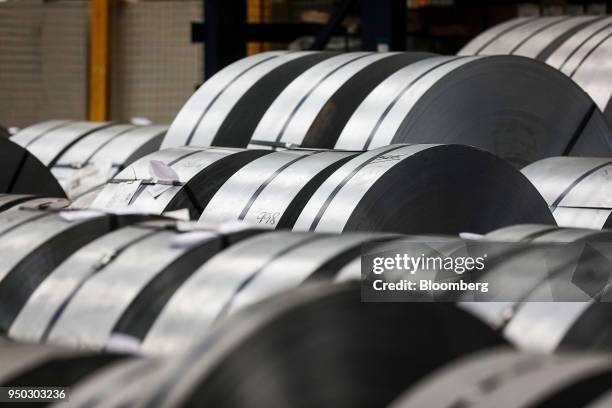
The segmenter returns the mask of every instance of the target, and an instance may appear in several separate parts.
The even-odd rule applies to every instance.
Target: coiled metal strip
[[[387,405],[401,390],[450,360],[473,351],[499,344],[501,340],[483,325],[448,304],[413,304],[408,309],[406,305],[386,303],[371,304],[360,302],[360,289],[357,285],[325,285],[305,286],[268,301],[232,317],[181,357],[172,360],[154,380],[135,390],[121,402],[134,406],[179,406],[196,402],[208,406],[230,406],[235,407],[258,406],[275,407],[299,405],[306,394],[312,406],[348,406],[357,408]],[[252,377],[239,375],[230,367],[241,367],[240,372],[258,371],[257,386],[253,388]],[[457,335],[450,344],[446,336],[434,334],[443,327]],[[296,366],[305,367],[287,386],[287,369],[293,373]],[[425,344],[437,352],[423,353]],[[337,372],[343,372],[343,381],[337,382]],[[277,392],[258,392],[273,387]],[[263,367],[276,367],[270,371]]]
[[[0,260],[0,297],[2,305],[0,309],[0,328],[6,332],[31,294],[56,266],[82,246],[111,230],[114,223],[110,217],[104,214],[92,215],[84,219],[69,220],[57,213],[14,209],[3,212],[0,216],[5,228],[0,239],[0,251],[4,254]]]
[[[130,208],[160,214],[165,211],[188,208],[193,218],[199,217],[204,207],[224,182],[243,166],[269,152],[263,151],[250,151],[242,149],[218,148],[186,148],[165,149],[142,158],[128,167],[111,180],[91,204],[91,208],[114,209]],[[177,180],[156,180],[155,174],[151,174],[150,165],[152,161],[162,162],[176,173]]]
[[[268,52],[260,53],[237,61],[220,71],[213,77],[202,85],[194,95],[190,98],[179,112],[170,127],[162,144],[163,149],[182,146],[190,142],[189,137],[195,130],[202,118],[219,96],[223,92],[237,80],[255,67],[265,62],[276,58],[285,54],[287,52],[279,51]]]
[[[49,167],[55,165],[58,159],[74,144],[84,137],[97,130],[101,129],[110,125],[110,123],[104,122],[72,122],[65,126],[61,126],[46,133],[41,137],[27,144],[27,149],[39,159],[44,164]]]
[[[26,148],[31,144],[48,133],[57,129],[67,126],[75,122],[68,120],[48,120],[50,121],[41,122],[25,128],[16,133],[12,138],[12,141]]]
[[[279,145],[325,148],[331,148],[334,144],[335,131],[328,129],[329,126],[340,131],[352,109],[357,107],[357,102],[390,74],[401,67],[430,56],[426,54],[370,53],[346,53],[331,58],[316,65],[294,80],[277,98],[260,121],[254,133],[249,146],[256,147],[269,147]],[[334,98],[346,86],[346,95],[342,92],[344,98]],[[367,77],[359,74],[371,71],[373,73]],[[351,79],[359,77],[359,84]],[[349,111],[340,113],[344,108]],[[353,90],[349,95],[348,88]]]
[[[395,145],[363,153],[344,164],[323,183],[306,204],[293,229],[299,231],[338,232],[356,230],[380,230],[407,233],[450,233],[487,231],[513,223],[522,218],[541,219],[543,223],[552,222],[552,217],[545,204],[533,187],[520,177],[504,162],[495,163],[496,159],[487,153],[451,145]],[[482,174],[494,172],[493,168],[498,168],[499,176],[508,180],[516,178],[512,183],[517,189],[515,197],[524,196],[529,202],[533,200],[536,211],[530,214],[510,214],[507,200],[496,203],[497,199],[506,200],[506,192],[493,193],[500,178],[482,179]],[[472,196],[468,192],[474,185],[471,181],[457,190],[460,181],[454,178],[455,173],[450,164],[452,157],[457,158],[462,164],[457,163],[457,168],[461,168],[464,176],[473,171],[480,176],[483,183]],[[474,205],[461,201],[478,197],[479,203],[483,202],[482,191],[487,191],[488,210],[495,212],[497,218],[483,223],[483,213],[480,209],[471,215],[469,209]],[[430,176],[411,177],[411,174],[435,174],[435,180]],[[444,166],[432,164],[437,160],[444,162]],[[501,213],[513,220],[502,220]],[[499,206],[505,210],[496,211],[492,209]],[[448,220],[460,220],[457,224],[448,222]],[[443,168],[451,172],[445,176]],[[442,198],[444,194],[450,194],[449,198]],[[469,175],[465,179],[474,180]],[[428,191],[429,199],[423,191]],[[439,159],[433,159],[439,154]]]
[[[11,333],[24,337],[86,347],[103,348],[114,333],[136,339],[142,339],[169,297],[199,266],[227,245],[228,239],[239,239],[248,235],[225,234],[210,230],[196,230],[201,236],[193,244],[182,246],[173,243],[182,233],[169,224],[154,223],[150,225],[134,226],[104,237],[85,248],[83,253],[78,252],[54,272],[21,315],[19,320],[11,329]],[[31,318],[40,308],[51,309],[33,318],[40,324],[32,325]],[[80,264],[81,274],[74,274],[75,263]],[[74,281],[72,285],[63,283],[67,276]],[[150,263],[148,267],[142,268],[143,259]],[[92,261],[92,253],[98,258],[97,262]]]
[[[210,330],[213,325],[238,309],[271,295],[297,286],[308,280],[315,279],[331,280],[343,266],[359,256],[360,246],[368,242],[385,241],[395,236],[387,234],[350,234],[341,236],[283,232],[272,232],[249,239],[220,253],[205,264],[177,290],[155,322],[145,339],[143,348],[152,353],[167,353],[184,349]]]
[[[600,158],[556,157],[542,160],[524,168],[522,172],[534,185],[546,200],[560,226],[599,229],[608,227],[612,221],[608,221],[612,212],[612,203],[610,185],[611,178],[612,160]]]
[[[229,67],[232,72],[235,68],[244,70],[213,96],[208,88],[196,93],[188,103],[192,107],[186,112],[191,118],[195,116],[196,120],[190,119],[189,123],[194,122],[189,131],[177,136],[182,139],[186,136],[186,140],[180,144],[175,141],[162,144],[165,147],[178,145],[217,146],[245,147],[251,132],[238,131],[235,126],[254,126],[265,109],[274,99],[287,83],[310,66],[331,55],[330,54],[309,52],[292,52],[279,55],[264,57],[259,61],[246,67]],[[171,125],[168,140],[174,140],[176,133]],[[175,121],[181,120],[179,115]],[[201,99],[207,101],[202,104]],[[253,111],[259,112],[254,115]],[[212,78],[209,82],[216,80]]]
[[[348,152],[308,151],[285,151],[268,154],[250,163],[238,171],[217,191],[204,210],[200,219],[201,222],[214,222],[243,221],[264,228],[291,228],[303,206],[310,196],[329,174],[357,153]]]

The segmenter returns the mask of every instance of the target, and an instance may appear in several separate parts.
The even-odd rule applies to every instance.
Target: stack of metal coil
[[[607,19],[581,18],[518,19],[479,37],[458,56],[409,53],[266,52],[238,61],[211,78],[188,100],[169,127],[54,120],[33,125],[0,142],[0,386],[13,388],[43,387],[66,390],[70,399],[50,396],[44,402],[73,407],[178,406],[252,407],[471,407],[550,407],[569,402],[573,407],[605,407],[612,392],[612,333],[610,299],[612,251],[606,244],[612,238],[609,175],[612,133],[596,96],[587,94],[551,62],[567,52],[567,65],[608,29]],[[478,244],[492,244],[486,271],[473,279],[503,289],[504,294],[449,291],[430,298],[424,289],[408,301],[368,301],[363,292],[369,281],[365,254],[403,247],[407,256],[425,256],[420,249],[409,252],[405,244],[428,242],[455,254]],[[570,41],[583,44],[569,51]],[[566,302],[554,302],[557,292]]]

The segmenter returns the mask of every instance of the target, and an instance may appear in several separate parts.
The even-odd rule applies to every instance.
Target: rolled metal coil
[[[608,324],[612,309],[609,302],[610,292],[608,281],[610,259],[612,252],[608,247],[612,237],[612,231],[606,230],[602,231],[555,227],[540,225],[517,225],[489,233],[484,239],[491,241],[524,243],[528,245],[502,250],[496,260],[490,256],[487,264],[494,264],[481,279],[492,285],[505,285],[505,294],[517,300],[500,302],[466,302],[461,305],[482,318],[494,327],[499,328],[510,341],[523,349],[541,352],[551,352],[560,349],[612,350],[612,325]],[[554,252],[546,251],[542,244],[558,244],[585,242],[584,248],[577,246],[568,247],[564,254],[559,257],[559,251]],[[590,289],[579,286],[577,280],[587,276]],[[558,294],[563,301],[550,301],[551,294]],[[548,270],[544,268],[531,268],[527,265],[543,265],[548,265]]]
[[[385,242],[396,236],[388,234],[359,233],[339,235],[283,232],[271,232],[248,239],[221,252],[199,268],[173,295],[159,315],[143,342],[143,349],[151,353],[170,353],[185,349],[211,330],[214,324],[241,309],[274,294],[296,287],[313,280],[332,280],[343,267],[360,256],[361,246],[368,243]]]
[[[612,361],[607,354],[562,354],[553,356],[523,353],[502,349],[482,352],[458,360],[439,370],[411,388],[391,404],[391,408],[408,408],[425,407],[438,408],[456,406],[473,408],[496,407],[515,408],[538,407],[584,407],[612,388]]]
[[[414,304],[407,308],[405,304],[379,303],[361,303],[359,284],[306,286],[269,300],[232,317],[181,357],[172,359],[155,379],[134,389],[122,402],[126,406],[179,406],[192,404],[235,407],[256,406],[268,407],[309,406],[364,407],[385,406],[404,388],[450,360],[477,350],[501,344],[502,340],[483,324],[449,304]],[[244,373],[257,372],[256,376]]]
[[[418,53],[382,53],[355,52],[340,54],[317,64],[304,72],[288,85],[273,102],[260,120],[252,135],[249,146],[257,148],[270,148],[290,146],[300,146],[308,148],[333,148],[338,136],[349,119],[359,105],[373,89],[395,72],[418,61],[434,56],[434,54]]]
[[[612,168],[612,160],[601,158],[554,157],[538,161],[524,168],[522,172],[540,192],[550,207],[559,226],[599,229],[612,227],[612,176],[610,172]]]
[[[208,202],[225,182],[242,167],[269,152],[242,149],[181,147],[165,149],[141,158],[125,169],[109,182],[90,205],[90,208],[109,209],[130,209],[159,214],[164,212],[187,208],[192,219],[197,219]]]
[[[163,148],[176,147],[187,145],[210,146],[245,147],[260,117],[283,89],[296,77],[315,64],[331,57],[336,54],[316,52],[281,52],[274,51],[259,54],[237,61],[219,72],[200,87],[179,112],[169,129],[162,145]]]
[[[610,84],[610,68],[608,63],[612,50],[612,18],[588,16],[572,17],[565,16],[561,17],[523,18],[512,20],[489,29],[474,39],[460,51],[458,55],[481,55],[504,54],[522,55],[545,62],[571,78],[588,93],[605,116],[609,123],[612,123],[612,84]]]
[[[6,138],[0,138],[0,193],[21,194],[36,194],[46,196],[52,196],[61,197],[65,196],[64,191],[49,170],[31,153],[10,139]]]
[[[112,125],[90,133],[76,142],[59,157],[51,170],[71,199],[76,199],[103,185],[128,165],[142,157],[158,150],[167,128],[163,126]],[[47,143],[55,143],[50,138]]]
[[[517,223],[555,223],[545,203],[532,185],[509,164],[489,153],[466,146],[454,145],[423,145],[393,145],[365,152],[348,161],[328,177],[308,200],[293,227],[293,231],[339,232],[354,231],[387,231],[412,234],[430,233],[455,234],[467,231],[481,233]]]
[[[0,260],[0,331],[6,333],[17,316],[32,294],[57,266],[81,247],[120,226],[143,218],[138,216],[118,216],[95,212],[57,211],[48,211],[21,209],[11,209],[0,213],[0,251],[3,255]]]
[[[356,97],[351,90],[357,88],[351,77],[371,59],[382,66],[391,58],[380,54],[347,53],[323,61],[302,74],[276,99],[258,124],[249,146],[260,148],[309,147],[354,150],[371,149],[395,143],[454,143],[467,144],[488,150],[520,167],[539,159],[553,155],[576,154],[606,155],[611,152],[612,135],[601,113],[579,87],[550,67],[524,58],[500,56],[492,57],[449,57],[407,54],[404,65],[385,72],[386,76],[374,76],[367,93],[361,92],[362,99],[356,104]],[[559,100],[572,101],[561,121],[557,111],[551,109]],[[348,111],[336,115],[334,106],[345,106]]]
[[[30,151],[36,157],[45,165],[49,167],[53,167],[65,152],[84,137],[96,131],[111,126],[110,122],[65,121],[65,120],[54,120],[40,123],[24,129],[14,135],[11,140]]]
[[[579,87],[550,67],[524,58],[503,56],[484,57],[435,57],[414,63],[390,76],[369,94],[346,124],[334,147],[341,149],[370,149],[394,143],[456,143],[472,145],[490,151],[520,167],[542,158],[554,155],[584,155],[601,156],[610,154],[611,133],[601,113]],[[551,109],[561,101],[571,101],[561,120],[557,110]]]
[[[53,269],[31,294],[10,327],[9,333],[12,337],[35,342],[49,341],[72,346],[100,349],[106,347],[114,335],[127,336],[135,341],[142,339],[167,301],[198,267],[227,246],[257,232],[253,230],[239,230],[226,232],[194,227],[171,221],[155,221],[123,227],[103,236],[77,250],[57,267]]]
[[[346,162],[358,154],[348,152],[295,150],[270,153],[255,160],[241,168],[225,182],[204,208],[199,222],[223,222],[236,221],[249,223],[262,228],[292,228],[307,201],[326,178]]]

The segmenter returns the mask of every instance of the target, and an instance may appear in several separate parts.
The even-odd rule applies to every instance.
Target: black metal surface
[[[0,138],[0,192],[4,193],[19,194],[31,194],[61,197],[65,196],[63,190],[51,173],[38,159],[25,149],[17,144],[6,138]]]
[[[484,348],[502,344],[502,340],[483,325],[449,304],[413,305],[409,308],[396,304],[377,304],[359,303],[359,285],[347,284],[336,286],[313,286],[290,292],[257,307],[251,308],[229,320],[214,333],[181,358],[175,360],[146,388],[152,392],[131,395],[132,403],[139,401],[145,406],[196,404],[211,406],[311,407],[316,406],[357,407],[383,406],[391,401],[403,388],[454,358]],[[245,370],[258,375],[243,375]],[[452,340],[446,333],[455,333]],[[436,350],[428,354],[423,350]]]
[[[335,232],[352,231],[389,231],[414,234],[431,233],[489,232],[494,229],[522,222],[554,223],[552,216],[545,203],[532,185],[507,163],[486,152],[458,145],[395,145],[366,152],[349,161],[330,176],[312,196],[304,208],[293,229],[299,231]]]
[[[523,354],[508,350],[497,350],[483,352],[461,359],[427,378],[404,394],[390,406],[394,408],[411,408],[424,407],[439,408],[453,406],[476,408],[493,407],[535,407],[542,408],[567,406],[568,407],[584,407],[610,389],[612,378],[612,362],[608,356],[595,354],[546,356],[534,354]]]

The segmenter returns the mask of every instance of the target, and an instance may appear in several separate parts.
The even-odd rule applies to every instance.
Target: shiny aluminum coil
[[[163,126],[112,125],[93,132],[79,140],[69,148],[58,158],[56,163],[51,170],[71,199],[75,199],[101,186],[134,161],[148,154],[157,151],[167,128]]]
[[[566,348],[612,350],[612,327],[609,323],[612,308],[608,300],[610,291],[607,284],[612,252],[608,247],[612,239],[612,231],[607,230],[601,231],[583,229],[561,228],[542,225],[516,225],[491,232],[485,236],[486,241],[532,243],[514,250],[508,247],[495,257],[489,256],[487,263],[487,273],[479,279],[496,286],[504,285],[506,295],[520,300],[500,302],[490,298],[487,302],[467,302],[462,304],[463,308],[469,310],[494,327],[500,329],[509,340],[522,349],[541,352],[550,352]],[[538,244],[567,243],[584,242],[594,244],[585,248],[577,254],[578,247],[568,247],[567,253],[551,260],[551,253],[543,250]],[[574,284],[574,278],[585,275],[575,275],[574,265],[577,259],[590,270],[587,275],[595,292],[588,294],[585,289]],[[551,300],[552,293],[561,294],[563,299]],[[535,265],[529,269],[524,265]],[[546,268],[536,267],[544,264]],[[548,272],[543,275],[536,272]]]
[[[333,151],[319,151],[296,150],[270,153],[255,160],[245,166],[228,179],[221,187],[204,208],[200,221],[214,223],[236,221],[249,223],[261,228],[275,229],[292,227],[307,201],[326,178],[357,153]]]
[[[522,17],[497,25],[481,34],[465,46],[458,54],[463,56],[476,55],[519,55],[545,61],[555,49],[589,25],[600,22],[604,18],[595,16],[580,16],[576,17],[562,16],[536,18],[530,17]]]
[[[22,130],[13,136],[11,140],[30,151],[36,157],[45,165],[49,167],[53,167],[65,152],[81,139],[94,132],[110,126],[109,122],[66,121],[60,121],[55,120],[37,124]]]
[[[366,97],[345,125],[335,145],[336,149],[371,149],[395,143],[455,143],[471,145],[490,151],[519,167],[545,157],[556,155],[583,155],[600,156],[612,153],[612,134],[602,115],[584,92],[560,73],[543,64],[524,58],[504,56],[484,57],[433,57],[414,63],[388,77]],[[559,101],[566,101],[561,115],[558,107]]]
[[[493,27],[474,39],[460,51],[458,55],[491,55],[496,54],[521,55],[543,61],[567,75],[588,93],[612,125],[612,84],[610,80],[611,69],[609,62],[612,49],[612,18],[587,16],[567,17],[519,18]]]
[[[170,127],[162,145],[163,148],[191,145],[198,146],[212,146],[245,147],[259,119],[282,90],[296,77],[315,64],[333,56],[333,53],[317,52],[278,52],[274,51],[257,54],[238,61],[225,68],[203,84],[187,102],[178,114]]]
[[[295,53],[274,54],[264,53],[239,61],[208,81],[183,108],[172,125],[162,146],[211,145],[279,149],[294,147],[363,150],[399,143],[455,143],[472,145],[488,150],[520,167],[544,157],[569,154],[598,156],[612,153],[612,134],[601,113],[581,89],[555,70],[529,59],[503,56],[485,57],[444,57],[421,53],[379,53],[358,52],[338,54],[308,54],[298,58]],[[318,55],[320,59],[292,74],[291,80],[275,72],[306,57],[314,59]],[[555,107],[560,100],[567,101],[562,116]]]
[[[76,251],[48,275],[31,294],[10,327],[9,333],[11,337],[34,342],[50,342],[80,347],[98,349],[107,348],[114,335],[127,336],[135,341],[142,339],[168,299],[198,267],[227,246],[257,232],[252,230],[222,231],[188,228],[181,223],[165,221],[157,221],[128,226],[107,234]]]
[[[542,195],[550,207],[559,226],[600,229],[612,227],[612,164],[612,160],[600,158],[554,157],[536,162],[524,168],[522,172],[529,179]]]
[[[21,194],[34,194],[63,197],[64,193],[61,187],[55,178],[42,162],[32,154],[22,147],[10,139],[4,138],[0,138],[0,193]]]
[[[385,53],[353,52],[340,54],[319,63],[303,73],[288,85],[274,101],[262,117],[252,135],[249,147],[262,148],[284,147],[293,145],[314,148],[333,148],[337,137],[349,118],[365,97],[378,85],[397,70],[434,55],[423,53]]]
[[[122,225],[143,218],[135,216],[117,216],[95,212],[61,211],[46,211],[22,209],[11,209],[0,213],[0,271],[0,332],[7,332],[16,317],[31,295],[37,288],[58,265],[80,248],[95,239]]]
[[[612,360],[607,354],[563,354],[552,356],[516,352],[511,350],[498,349],[482,352],[458,360],[440,369],[411,388],[390,405],[391,408],[441,408],[454,407],[477,408],[501,407],[508,408],[583,407],[606,392],[612,389]]]
[[[396,236],[388,234],[358,233],[339,235],[281,232],[270,232],[244,241],[221,252],[191,275],[169,300],[143,341],[143,349],[151,353],[170,353],[185,349],[211,330],[212,326],[234,312],[276,293],[282,292],[313,280],[331,280],[347,264],[360,256],[361,245],[374,242],[386,241]]]
[[[90,205],[90,208],[105,209],[127,209],[159,214],[164,212],[187,208],[192,219],[197,219],[208,202],[225,182],[242,167],[269,152],[242,149],[181,147],[165,149],[146,156],[136,161],[121,172],[105,186]]]
[[[119,361],[128,361],[125,355],[117,354],[101,354],[84,351],[73,350],[47,345],[38,345],[17,343],[8,340],[0,339],[0,386],[20,388],[27,387],[71,387],[85,378],[103,368]],[[69,397],[70,391],[66,391]]]
[[[467,231],[481,233],[512,224],[537,222],[554,224],[554,220],[545,203],[532,185],[511,166],[502,160],[486,152],[466,146],[454,145],[394,145],[380,148],[363,153],[350,160],[329,176],[310,198],[296,221],[293,230],[300,231],[335,232],[354,231],[388,231],[412,234],[431,233],[454,234]]]
[[[452,359],[477,350],[498,345],[504,342],[489,329],[452,305],[446,304],[426,304],[361,303],[359,284],[310,285],[269,300],[232,317],[185,354],[171,360],[153,380],[139,386],[117,406],[162,406],[267,407],[271,408],[309,406],[358,407],[378,407],[387,405],[401,390]]]

